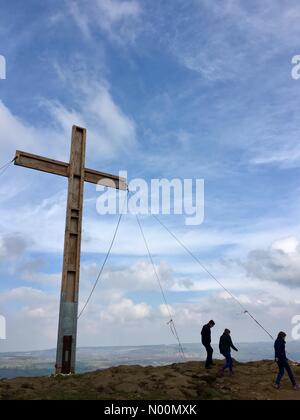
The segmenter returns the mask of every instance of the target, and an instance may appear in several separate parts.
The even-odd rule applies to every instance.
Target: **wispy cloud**
[[[90,26],[89,17],[84,13],[83,9],[85,5],[83,3],[81,8],[78,2],[74,0],[71,0],[67,2],[67,3],[71,17],[73,18],[76,24],[82,33],[87,39],[91,38]]]
[[[134,42],[139,32],[140,18],[142,11],[139,1],[133,0],[98,0],[91,2],[84,0],[68,0],[67,2],[71,15],[81,31],[86,38],[91,38],[91,34],[98,30],[104,33],[111,40],[120,44],[129,43]]]
[[[132,118],[128,117],[114,101],[108,87],[104,85],[97,85],[94,90],[87,91],[79,105],[78,110],[70,109],[58,102],[48,102],[47,107],[54,119],[64,131],[66,136],[73,124],[88,128],[89,144],[87,154],[89,159],[94,161],[98,158],[102,159],[111,159],[124,153],[129,153],[137,144],[135,123]]]
[[[164,45],[178,58],[181,63],[189,69],[197,72],[210,81],[241,79],[253,75],[256,70],[253,65],[258,69],[273,56],[279,53],[282,49],[292,45],[296,48],[299,37],[299,27],[297,23],[297,18],[300,14],[300,5],[294,1],[286,2],[283,7],[281,0],[259,2],[255,0],[250,4],[244,1],[238,0],[211,1],[207,0],[195,0],[184,4],[174,1],[164,8],[164,16],[159,15],[161,8],[153,6],[152,10],[157,12],[157,23],[156,27],[160,33],[159,38]],[[175,12],[180,9],[180,13]]]
[[[73,124],[88,128],[89,141],[87,153],[90,160],[105,159],[112,159],[124,153],[128,153],[137,145],[135,122],[131,117],[127,116],[114,100],[107,84],[96,84],[93,88],[83,89],[81,99],[76,107],[70,108],[55,100],[41,100],[41,104],[52,117],[51,124],[53,128],[41,128],[30,125],[14,114],[0,100],[0,122],[2,129],[0,136],[1,154],[5,156],[13,156],[15,149],[22,149],[37,154],[46,154],[50,143],[51,145],[51,157],[68,160],[70,131]]]

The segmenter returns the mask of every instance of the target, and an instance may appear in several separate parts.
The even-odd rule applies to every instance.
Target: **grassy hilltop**
[[[101,399],[126,400],[159,400],[163,399],[172,400],[214,400],[218,399],[225,400],[239,400],[243,399],[258,400],[300,400],[300,392],[293,391],[286,377],[281,391],[277,391],[271,387],[277,371],[275,363],[268,361],[241,364],[237,364],[234,377],[219,378],[217,374],[221,361],[214,370],[208,372],[203,368],[203,363],[191,362],[160,367],[120,366],[100,371],[67,377],[18,378],[10,380],[0,380],[0,400],[36,400],[43,399],[48,400]],[[297,378],[300,378],[300,366],[295,366],[294,370]]]

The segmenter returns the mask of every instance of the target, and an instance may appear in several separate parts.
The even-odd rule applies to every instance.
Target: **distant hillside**
[[[111,399],[116,400],[205,400],[242,400],[246,399],[255,400],[300,400],[300,392],[293,391],[286,377],[281,391],[276,391],[272,386],[276,373],[276,365],[272,362],[266,361],[243,364],[237,364],[235,377],[219,378],[217,374],[221,361],[214,370],[208,372],[203,368],[203,363],[191,362],[160,367],[120,366],[101,371],[68,377],[28,378],[21,378],[0,381],[0,400],[30,400],[34,399],[55,400],[72,400],[76,399],[101,400]],[[296,376],[300,380],[300,366],[294,367]]]

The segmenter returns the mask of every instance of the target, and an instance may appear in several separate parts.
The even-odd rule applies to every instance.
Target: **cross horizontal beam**
[[[36,155],[21,151],[17,151],[15,159],[15,165],[37,170],[65,177],[69,177],[69,163],[64,162],[51,159]],[[121,190],[127,190],[128,186],[125,178],[120,177],[106,173],[101,172],[94,170],[85,168],[84,172],[84,181],[90,183],[95,184],[99,184],[108,187],[115,188]]]

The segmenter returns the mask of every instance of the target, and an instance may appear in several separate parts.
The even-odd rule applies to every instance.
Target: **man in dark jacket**
[[[291,382],[295,390],[297,390],[300,388],[297,384],[292,371],[290,367],[288,359],[286,353],[286,335],[284,332],[280,332],[276,341],[275,342],[274,346],[275,352],[275,360],[278,364],[279,372],[274,386],[276,389],[280,389],[280,384],[286,370],[289,376]]]
[[[223,367],[220,372],[221,375],[224,375],[225,369],[229,369],[231,374],[233,374],[233,360],[231,356],[231,349],[235,350],[237,352],[238,350],[233,344],[230,334],[231,334],[230,330],[226,329],[225,328],[224,334],[221,336],[219,344],[219,349],[221,354],[225,357],[226,361],[225,365]]]
[[[212,355],[213,357],[213,349],[211,345],[211,330],[215,325],[215,323],[212,319],[208,324],[204,325],[201,332],[202,343],[206,350],[207,354],[206,364],[205,365],[206,369],[211,369],[212,366],[214,366],[213,360]]]

